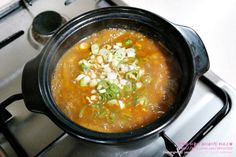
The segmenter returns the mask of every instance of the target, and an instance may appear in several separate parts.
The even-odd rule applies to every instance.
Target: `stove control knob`
[[[29,40],[33,47],[37,48],[38,47],[37,44],[44,45],[51,36],[67,21],[65,18],[58,13],[54,11],[46,11],[37,15],[33,20],[33,22],[30,31],[29,30],[30,36]]]
[[[37,15],[34,19],[32,25],[32,31],[40,35],[51,35],[57,31],[59,27],[61,27],[63,23],[63,20],[60,14],[54,11],[46,11]]]

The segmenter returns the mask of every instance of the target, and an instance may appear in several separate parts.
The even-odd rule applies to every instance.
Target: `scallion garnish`
[[[129,39],[125,41],[125,46],[128,46],[132,44],[134,42],[130,39]]]

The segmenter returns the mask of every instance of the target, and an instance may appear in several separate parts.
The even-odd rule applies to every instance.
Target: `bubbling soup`
[[[95,33],[80,41],[72,47],[62,56],[57,64],[52,77],[51,84],[51,89],[55,102],[60,110],[70,119],[77,124],[93,131],[115,133],[126,132],[143,127],[160,118],[170,107],[174,103],[178,90],[181,79],[181,71],[177,59],[158,41],[152,39],[141,33],[131,30],[113,28],[109,28]]]

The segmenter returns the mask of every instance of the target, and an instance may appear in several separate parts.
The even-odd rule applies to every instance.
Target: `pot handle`
[[[24,102],[28,110],[32,111],[33,112],[45,114],[47,113],[47,109],[44,103],[42,96],[41,91],[39,87],[39,81],[37,72],[38,70],[38,65],[40,61],[40,55],[27,63],[26,63],[23,70],[22,78],[22,82],[21,87],[22,85],[22,90]]]
[[[209,68],[210,66],[209,62],[209,58],[205,47],[201,39],[197,33],[192,29],[188,27],[180,25],[175,25],[175,26],[177,29],[179,31],[186,41],[191,52],[193,57],[195,69],[196,76],[200,76],[206,72]]]

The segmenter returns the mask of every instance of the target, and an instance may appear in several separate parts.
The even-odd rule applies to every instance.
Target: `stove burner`
[[[64,24],[67,20],[58,13],[54,11],[46,11],[37,15],[34,19],[29,33],[30,33],[30,38],[35,44],[35,41],[43,45],[44,45],[49,38]]]

